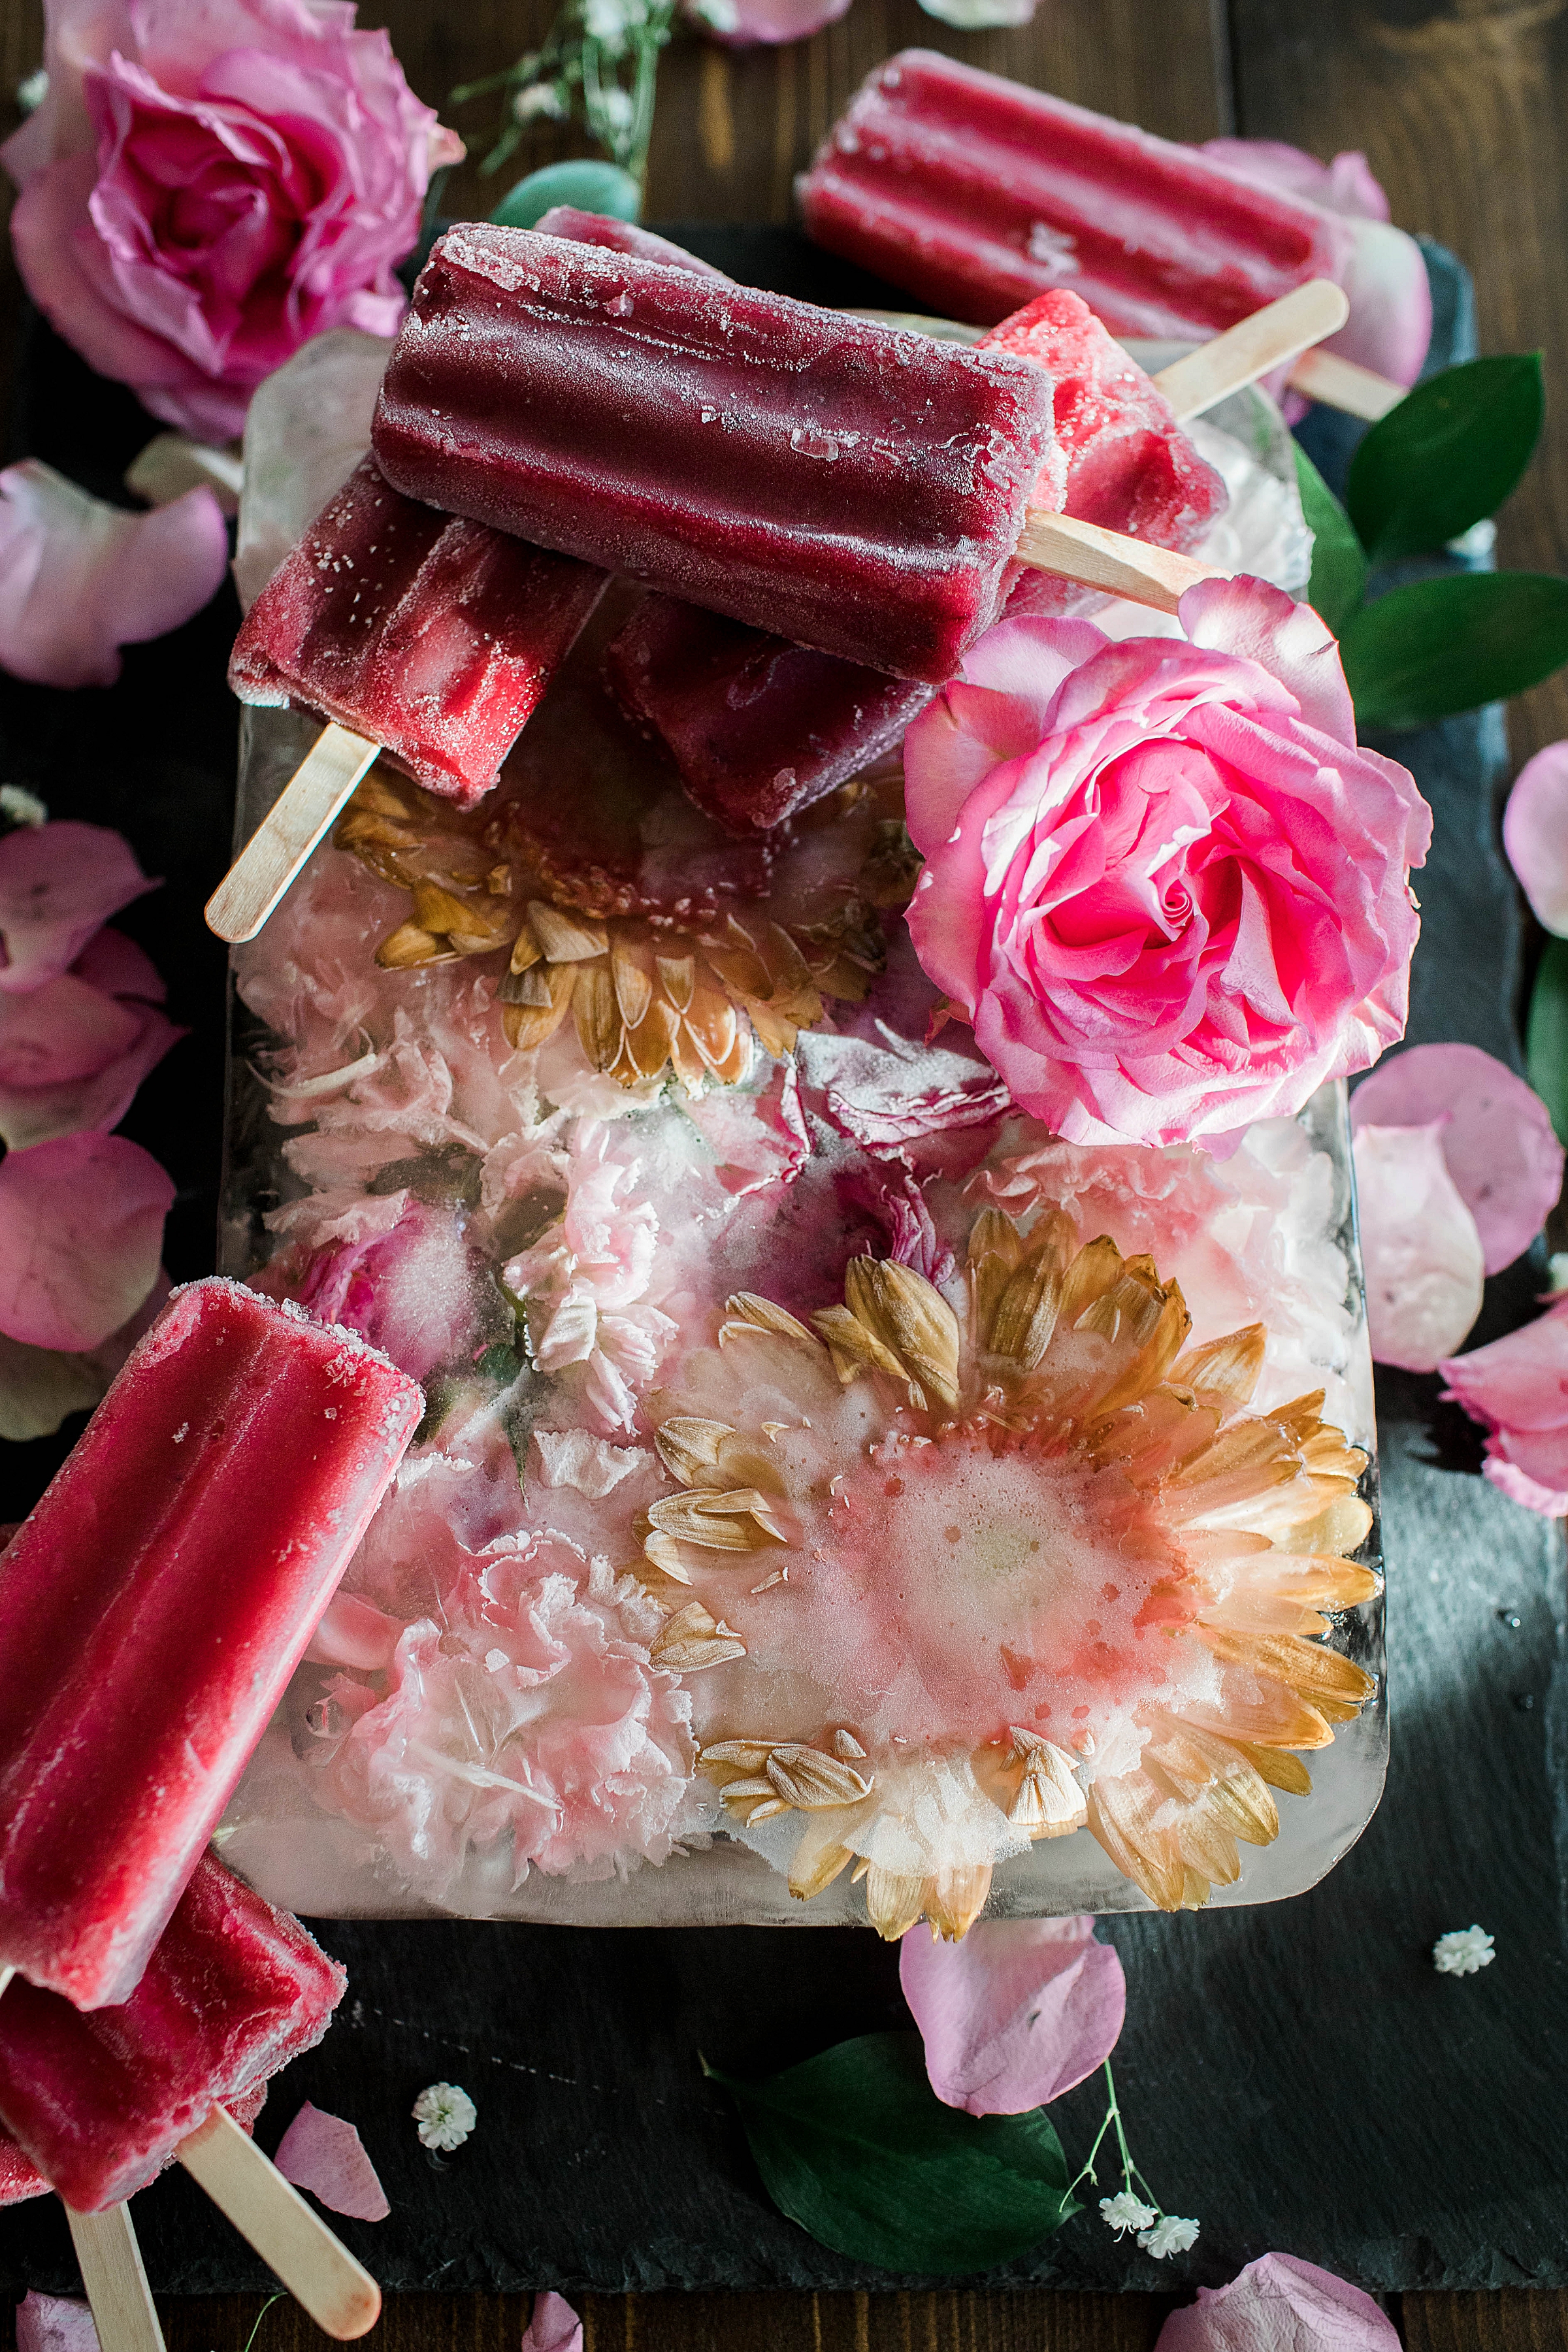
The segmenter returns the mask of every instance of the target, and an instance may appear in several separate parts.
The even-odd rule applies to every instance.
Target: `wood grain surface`
[[[1568,570],[1568,38],[1562,0],[1042,0],[1033,25],[1012,32],[961,36],[921,14],[913,0],[856,0],[848,16],[810,41],[778,50],[726,52],[680,36],[665,58],[647,205],[652,219],[786,220],[794,178],[864,72],[899,46],[936,47],[1176,138],[1198,140],[1224,131],[1288,139],[1327,156],[1342,147],[1364,147],[1402,224],[1428,229],[1468,262],[1478,280],[1483,350],[1545,349],[1551,420],[1543,454],[1503,519],[1502,561],[1531,569]],[[1161,2297],[956,2293],[931,2294],[587,2297],[584,2352],[1149,2352],[1170,2303]],[[413,85],[483,152],[494,131],[490,100],[454,112],[446,103],[452,86],[505,66],[540,35],[550,0],[365,0],[359,21],[387,26]],[[1545,2352],[1568,2344],[1568,2294],[1510,2291],[1489,2294],[1405,2294],[1391,2308],[1409,2352]],[[377,2352],[517,2352],[526,2297],[395,2296],[366,2344]],[[162,2306],[170,2352],[242,2352],[262,2298],[187,2298]],[[42,55],[40,0],[0,0],[0,129],[15,125],[11,91]],[[1568,683],[1559,677],[1514,707],[1510,724],[1516,759],[1568,730]],[[546,130],[490,184],[468,164],[449,184],[447,210],[487,212],[507,180],[565,150]],[[263,2317],[254,2352],[316,2352],[328,2342],[293,2304],[279,2302]],[[9,372],[17,292],[7,247],[0,266],[0,365]]]

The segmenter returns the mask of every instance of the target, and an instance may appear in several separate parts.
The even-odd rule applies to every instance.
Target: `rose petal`
[[[168,991],[151,958],[137,943],[115,929],[105,927],[95,933],[69,967],[75,976],[120,1002],[151,1006],[163,1004]]]
[[[216,592],[227,567],[227,538],[223,514],[211,490],[201,487],[149,513],[132,514],[97,500],[36,458],[0,472],[0,665],[22,679],[59,687],[108,686],[120,675],[119,647],[165,635],[201,611]]]
[[[583,2326],[573,2306],[553,2291],[543,2291],[536,2295],[528,2326],[521,2337],[521,2352],[583,2352]]]
[[[160,884],[142,873],[132,850],[119,834],[95,825],[68,821],[16,829],[0,837],[0,943],[3,947],[0,990],[35,990],[72,966],[108,917]],[[119,948],[100,950],[121,958]],[[128,958],[118,968],[130,969]]]
[[[157,1277],[163,1224],[175,1193],[170,1178],[147,1151],[124,1138],[81,1133],[8,1154],[0,1165],[0,1332],[38,1347],[79,1350],[96,1348],[126,1321],[146,1297]]]
[[[16,2352],[100,2352],[100,2341],[89,2306],[84,2300],[47,2295],[30,2290],[16,2310]]]
[[[24,1442],[56,1432],[71,1412],[93,1410],[108,1389],[110,1374],[100,1370],[98,1350],[89,1354],[32,1347],[0,1335],[0,1440]]]
[[[1014,2114],[1050,2102],[1095,2072],[1115,2046],[1124,2018],[1127,1988],[1118,1953],[1094,1938],[1094,1919],[1088,1916],[1058,1919],[982,1921],[958,1944],[937,1940],[922,1924],[901,1938],[900,1967],[901,1988],[924,2041],[928,2077],[940,2100],[974,2115]]]
[[[277,2170],[296,2186],[308,2189],[330,2210],[363,2221],[379,2221],[388,2217],[392,2208],[355,2126],[347,2120],[321,2110],[307,2100],[287,2129],[273,2159]]]
[[[792,42],[810,36],[845,16],[851,0],[682,0],[681,13],[685,20],[713,39],[731,47]],[[1027,0],[1032,14],[1033,0]]]
[[[1449,1175],[1443,1155],[1440,1123],[1411,1128],[1362,1127],[1354,1137],[1353,1153],[1371,1347],[1374,1361],[1429,1372],[1463,1340],[1481,1310],[1484,1274],[1482,1246],[1474,1219]]]
[[[1563,1190],[1564,1158],[1545,1105],[1523,1079],[1485,1051],[1467,1044],[1415,1045],[1386,1059],[1358,1086],[1352,1098],[1351,1127],[1414,1128],[1440,1123],[1440,1143],[1446,1165],[1480,1234],[1487,1276],[1513,1264],[1539,1233]]]
[[[1552,1517],[1568,1515],[1568,1301],[1566,1297],[1531,1324],[1465,1356],[1443,1360],[1437,1368],[1449,1384],[1445,1393],[1489,1431],[1483,1472],[1494,1484],[1526,1507]]]
[[[29,993],[0,992],[0,1135],[12,1151],[85,1131],[108,1132],[124,1117],[143,1078],[184,1033],[154,1008],[118,1002],[68,972]]]
[[[1503,839],[1507,856],[1536,916],[1545,929],[1558,936],[1568,936],[1568,741],[1557,741],[1534,755],[1521,770],[1510,795],[1503,819]]]
[[[1370,2295],[1331,2273],[1292,2256],[1270,2252],[1247,2264],[1227,2286],[1215,2290],[1199,2287],[1195,2303],[1169,2315],[1157,2339],[1156,2352],[1398,2352],[1400,2339],[1392,2323]]]
[[[1334,636],[1312,608],[1258,580],[1243,578],[1201,582],[1181,598],[1177,614],[1191,643],[1255,661],[1295,695],[1306,722],[1350,747],[1356,741],[1353,709]]]

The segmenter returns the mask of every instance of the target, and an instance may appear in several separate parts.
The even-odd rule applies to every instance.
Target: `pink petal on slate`
[[[536,2295],[528,2326],[522,2336],[521,2352],[582,2352],[584,2326],[567,2300],[552,2291],[543,2291]]]
[[[124,1138],[81,1133],[8,1154],[0,1164],[0,1332],[36,1346],[77,1351],[96,1349],[136,1311],[158,1277],[163,1223],[175,1193],[172,1181],[148,1152]]]
[[[1216,2290],[1198,2288],[1196,2303],[1171,2313],[1161,2331],[1154,2352],[1399,2352],[1399,2338],[1391,2322],[1370,2295],[1331,2273],[1292,2256],[1270,2252],[1247,2265],[1228,2285]]]
[[[278,2170],[294,2185],[310,2190],[328,2210],[363,2221],[381,2221],[388,2216],[392,2208],[355,2126],[347,2120],[320,2110],[307,2100],[287,2129],[273,2159]]]
[[[112,830],[73,821],[17,828],[0,839],[0,989],[26,992],[37,988],[68,969],[109,917],[160,884],[142,874],[129,843]]]
[[[200,612],[216,591],[227,568],[227,534],[222,511],[211,489],[200,487],[151,513],[133,514],[94,499],[44,463],[29,458],[0,474],[0,667],[30,682],[68,688],[111,686],[121,672],[120,646],[163,635]]]
[[[1460,1345],[1481,1311],[1485,1262],[1477,1224],[1448,1172],[1443,1155],[1440,1123],[1416,1128],[1362,1127],[1353,1139],[1353,1155],[1371,1349],[1374,1361],[1426,1373]]]
[[[16,2310],[16,2352],[99,2352],[99,2336],[87,2302],[29,2292]]]
[[[1547,931],[1568,937],[1568,740],[1547,745],[1529,761],[1515,782],[1505,810],[1502,830],[1506,854],[1536,916]]]
[[[975,2115],[1018,2113],[1047,2104],[1082,2081],[1105,2061],[1118,2040],[1125,2014],[1126,1983],[1117,1951],[1095,1939],[1092,1916],[1053,1919],[981,1922],[958,1944],[934,1940],[923,1924],[910,1930],[901,1941],[900,1965],[901,1988],[924,2041],[928,2077],[939,2099]]]
[[[1351,1104],[1351,1127],[1414,1128],[1442,1122],[1439,1138],[1445,1163],[1479,1232],[1488,1276],[1511,1265],[1540,1232],[1562,1191],[1565,1158],[1545,1106],[1526,1082],[1496,1058],[1468,1044],[1417,1045],[1386,1059],[1355,1088]]]
[[[1492,1483],[1525,1507],[1552,1517],[1568,1515],[1568,1298],[1563,1298],[1531,1324],[1463,1357],[1445,1360],[1437,1367],[1449,1384],[1446,1392],[1489,1431],[1484,1473]]]

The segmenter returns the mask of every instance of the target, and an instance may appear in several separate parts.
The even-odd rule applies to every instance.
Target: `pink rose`
[[[47,98],[0,152],[21,192],[11,224],[17,263],[34,301],[99,373],[130,383],[153,414],[199,437],[219,441],[239,432],[250,390],[311,335],[341,324],[391,337],[405,308],[393,267],[415,246],[429,168],[462,149],[409,90],[384,32],[356,32],[347,0],[47,0]]]
[[[1366,1067],[1403,1033],[1417,919],[1407,879],[1430,841],[1430,814],[1405,769],[1355,743],[1353,716],[1334,640],[1314,613],[1257,580],[1210,580],[1186,592],[1179,610],[1186,638],[1113,641],[1084,620],[1004,620],[973,646],[962,672],[910,730],[905,747],[908,826],[926,861],[908,918],[920,963],[963,1016],[1017,1103],[1070,1142],[1220,1142],[1259,1118],[1294,1114],[1321,1083]]]

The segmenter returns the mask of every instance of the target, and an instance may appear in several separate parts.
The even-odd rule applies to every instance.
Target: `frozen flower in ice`
[[[1162,2215],[1152,2226],[1140,2231],[1137,2242],[1140,2247],[1158,2260],[1188,2251],[1199,2237],[1199,2224],[1195,2220]]]
[[[1253,580],[1203,581],[1180,600],[1185,642],[1148,637],[1112,644],[1089,621],[1004,620],[973,646],[961,674],[910,728],[904,745],[909,832],[927,857],[907,919],[924,971],[949,997],[1018,1103],[1070,1141],[1227,1142],[1255,1119],[1295,1114],[1324,1081],[1365,1068],[1403,1033],[1417,919],[1408,883],[1429,842],[1431,815],[1405,769],[1359,745],[1335,642],[1310,609]]]
[[[1463,1976],[1473,1974],[1490,1964],[1495,1955],[1494,1938],[1489,1932],[1474,1925],[1465,1929],[1447,1932],[1436,1939],[1432,1948],[1433,1965],[1437,1972]]]
[[[1103,2222],[1113,2231],[1119,2241],[1126,2231],[1142,2231],[1152,2227],[1158,2218],[1154,2211],[1129,2190],[1123,2189],[1112,2197],[1100,2199],[1099,2208]]]
[[[842,1299],[803,1321],[751,1292],[731,1298],[715,1349],[691,1356],[659,1394],[656,1444],[678,1490],[650,1503],[640,1524],[646,1559],[682,1592],[649,1654],[686,1674],[700,1673],[700,1760],[739,1824],[801,1813],[789,1884],[809,1898],[853,1864],[879,1932],[898,1937],[923,1915],[944,1936],[962,1937],[984,1906],[995,1861],[1087,1824],[1114,1863],[1160,1908],[1196,1907],[1241,1874],[1236,1842],[1268,1845],[1280,1827],[1274,1790],[1308,1791],[1299,1751],[1325,1746],[1373,1691],[1369,1675],[1323,1639],[1331,1615],[1374,1594],[1377,1577],[1348,1559],[1371,1523],[1356,1487],[1366,1458],[1321,1417],[1321,1391],[1264,1412],[1247,1410],[1266,1348],[1259,1325],[1193,1347],[1181,1291],[1102,1235],[1084,1245],[1072,1218],[1046,1208],[1026,1226],[990,1208],[972,1223],[965,1272],[942,1292],[906,1265],[851,1257]]]
[[[421,2144],[431,2150],[450,2151],[463,2145],[477,2125],[477,2108],[471,2098],[463,2088],[442,2081],[426,2087],[417,2095],[412,2109]]]

